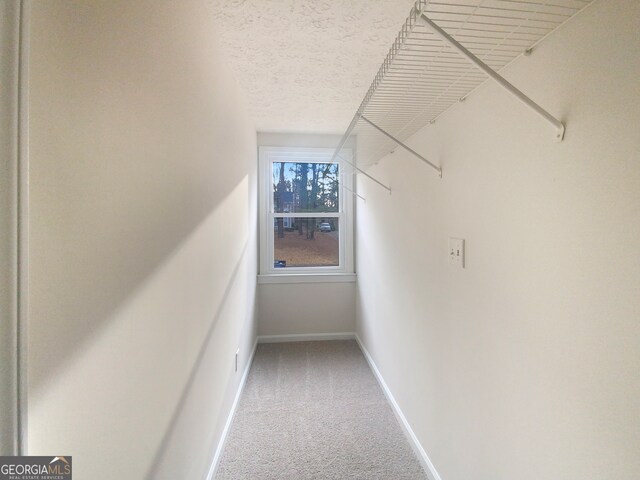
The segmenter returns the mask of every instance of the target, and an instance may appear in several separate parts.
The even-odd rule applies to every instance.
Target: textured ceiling
[[[223,46],[238,81],[245,92],[258,131],[286,132],[343,133],[358,107],[371,82],[413,5],[415,0],[211,0],[210,3]]]

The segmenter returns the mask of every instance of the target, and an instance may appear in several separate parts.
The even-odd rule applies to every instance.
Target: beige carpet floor
[[[219,480],[390,479],[396,480],[428,479],[407,441],[395,416],[356,342],[352,341],[318,341],[307,342],[264,344],[259,345],[231,427],[215,478]]]

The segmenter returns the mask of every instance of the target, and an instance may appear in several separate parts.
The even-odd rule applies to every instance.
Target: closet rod
[[[556,130],[556,139],[561,142],[564,136],[565,128],[564,124],[532,100],[467,49],[442,29],[421,11],[419,17],[441,38],[452,46],[476,66],[522,102],[554,126]]]

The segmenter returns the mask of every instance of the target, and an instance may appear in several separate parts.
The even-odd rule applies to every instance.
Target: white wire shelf
[[[562,123],[500,76],[497,72],[520,55],[528,52],[544,38],[593,1],[591,0],[450,0],[442,1],[418,0],[389,51],[337,149],[337,155],[349,137],[356,136],[357,164],[361,171],[400,146],[406,148],[402,142],[428,124],[434,121],[453,105],[463,99],[487,79],[491,77],[549,122],[556,129],[556,137],[561,140],[565,130]],[[414,153],[441,173],[437,163]]]

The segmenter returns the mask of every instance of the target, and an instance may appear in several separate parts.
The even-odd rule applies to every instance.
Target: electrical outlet
[[[235,353],[235,372],[239,371],[238,370],[238,362],[239,352],[239,348],[238,348]]]
[[[465,253],[464,251],[465,243],[464,239],[454,238],[449,238],[449,263],[464,269],[465,263]]]

